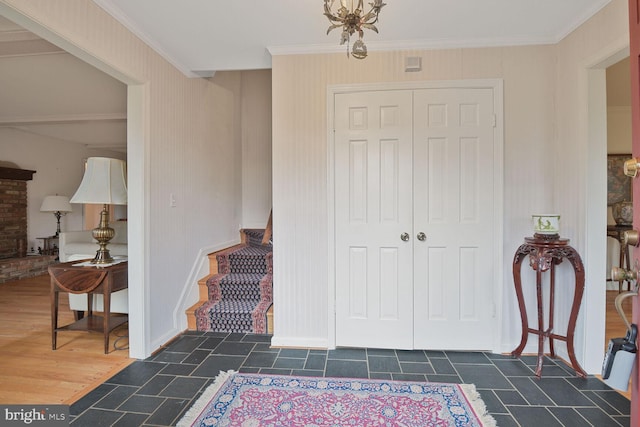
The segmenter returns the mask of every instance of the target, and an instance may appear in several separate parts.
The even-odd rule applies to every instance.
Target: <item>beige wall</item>
[[[617,106],[609,106],[607,110],[607,152],[611,154],[631,154],[631,107]]]
[[[272,124],[271,105],[271,70],[241,71],[242,85],[241,99],[242,105],[241,119],[242,124],[242,228],[265,228],[272,205],[271,172],[272,155],[271,150]]]
[[[618,62],[606,69],[607,121],[607,153],[612,154],[627,154],[631,153],[631,102],[630,59],[627,57],[626,59]]]
[[[513,254],[525,236],[531,235],[530,216],[533,212],[552,211],[562,214],[563,233],[582,254],[586,254],[587,214],[586,182],[588,138],[586,65],[588,60],[626,36],[626,1],[615,0],[559,45],[472,49],[390,52],[374,52],[364,61],[349,60],[343,55],[316,55],[274,56],[273,61],[273,146],[274,230],[278,243],[274,248],[274,263],[275,343],[324,346],[330,335],[328,305],[328,236],[327,165],[327,86],[337,84],[491,78],[504,79],[504,183],[504,290],[502,351],[511,351],[517,342],[520,332],[512,288],[511,262]],[[595,329],[594,341],[586,343],[587,330],[582,317],[576,333],[580,335],[578,353],[581,360],[589,350],[600,359],[599,329]],[[404,73],[404,61],[407,56],[422,56],[423,72]],[[588,303],[603,306],[598,293],[590,296]],[[592,320],[604,324],[604,318],[599,310],[594,310]],[[598,368],[592,359],[585,368],[593,373]],[[561,308],[564,321],[571,301]],[[562,295],[561,302],[566,303],[569,295]],[[606,221],[603,207],[602,226]]]

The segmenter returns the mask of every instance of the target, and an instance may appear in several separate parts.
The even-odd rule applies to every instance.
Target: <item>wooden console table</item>
[[[128,288],[128,262],[123,262],[107,267],[85,266],[75,266],[82,261],[74,261],[49,266],[48,270],[51,278],[51,313],[52,335],[52,349],[56,351],[57,332],[72,330],[78,331],[99,332],[104,333],[104,342],[105,354],[109,353],[109,335],[112,330],[128,321],[128,315],[111,317],[110,302],[111,293]],[[78,294],[87,294],[88,302],[88,311],[86,316],[68,325],[60,327],[58,325],[58,303],[60,291]],[[93,294],[103,294],[103,316],[93,315]]]
[[[520,356],[527,342],[529,333],[538,335],[538,357],[535,375],[541,378],[544,352],[544,339],[549,338],[550,356],[555,358],[554,339],[565,341],[572,366],[578,376],[586,377],[586,373],[576,360],[574,346],[574,331],[584,289],[584,280],[585,274],[583,264],[579,255],[572,247],[568,245],[569,239],[562,239],[555,235],[537,235],[525,238],[525,243],[520,246],[516,252],[513,263],[513,274],[516,293],[518,301],[522,324],[522,335],[520,344],[511,354],[516,357]],[[575,274],[575,284],[574,297],[567,329],[567,335],[563,336],[553,333],[554,323],[555,266],[561,263],[566,257],[571,264]],[[538,329],[529,328],[521,281],[521,262],[528,254],[529,264],[536,273],[537,309]],[[545,271],[550,271],[549,321],[548,328],[544,331],[543,301],[542,294],[542,276]]]

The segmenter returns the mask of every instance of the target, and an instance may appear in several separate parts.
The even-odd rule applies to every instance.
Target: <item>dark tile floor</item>
[[[221,370],[315,376],[352,377],[475,384],[488,408],[500,427],[607,426],[629,426],[630,401],[592,376],[582,380],[561,361],[546,359],[541,380],[534,376],[535,356],[524,356],[519,360],[506,356],[487,353],[443,351],[410,351],[375,349],[342,349],[330,350],[270,349],[270,336],[190,332],[183,335],[158,354],[146,360],[135,362],[71,406],[72,426],[173,426]]]

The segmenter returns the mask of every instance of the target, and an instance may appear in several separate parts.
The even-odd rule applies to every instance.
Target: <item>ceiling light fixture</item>
[[[347,43],[347,56],[349,53],[349,47],[350,37],[357,31],[359,39],[355,41],[351,49],[351,55],[358,59],[363,59],[367,57],[367,48],[363,41],[364,29],[369,29],[378,33],[378,30],[374,24],[377,23],[379,13],[382,7],[386,5],[382,0],[374,0],[370,3],[371,9],[366,13],[364,13],[363,0],[358,0],[356,9],[354,9],[355,0],[344,0],[340,0],[340,6],[336,13],[332,11],[335,0],[324,0],[324,14],[332,24],[327,30],[327,34],[334,29],[342,27],[341,41],[341,45]],[[347,1],[350,3],[350,8],[347,8]]]

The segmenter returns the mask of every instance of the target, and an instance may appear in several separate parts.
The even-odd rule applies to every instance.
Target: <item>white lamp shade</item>
[[[81,183],[77,191],[71,199],[71,203],[94,204],[104,204],[127,205],[126,163],[123,160],[99,157],[92,157],[87,159],[86,169]]]
[[[46,196],[43,201],[39,211],[46,212],[72,212],[72,207],[70,204],[69,198],[66,196],[57,196]]]

